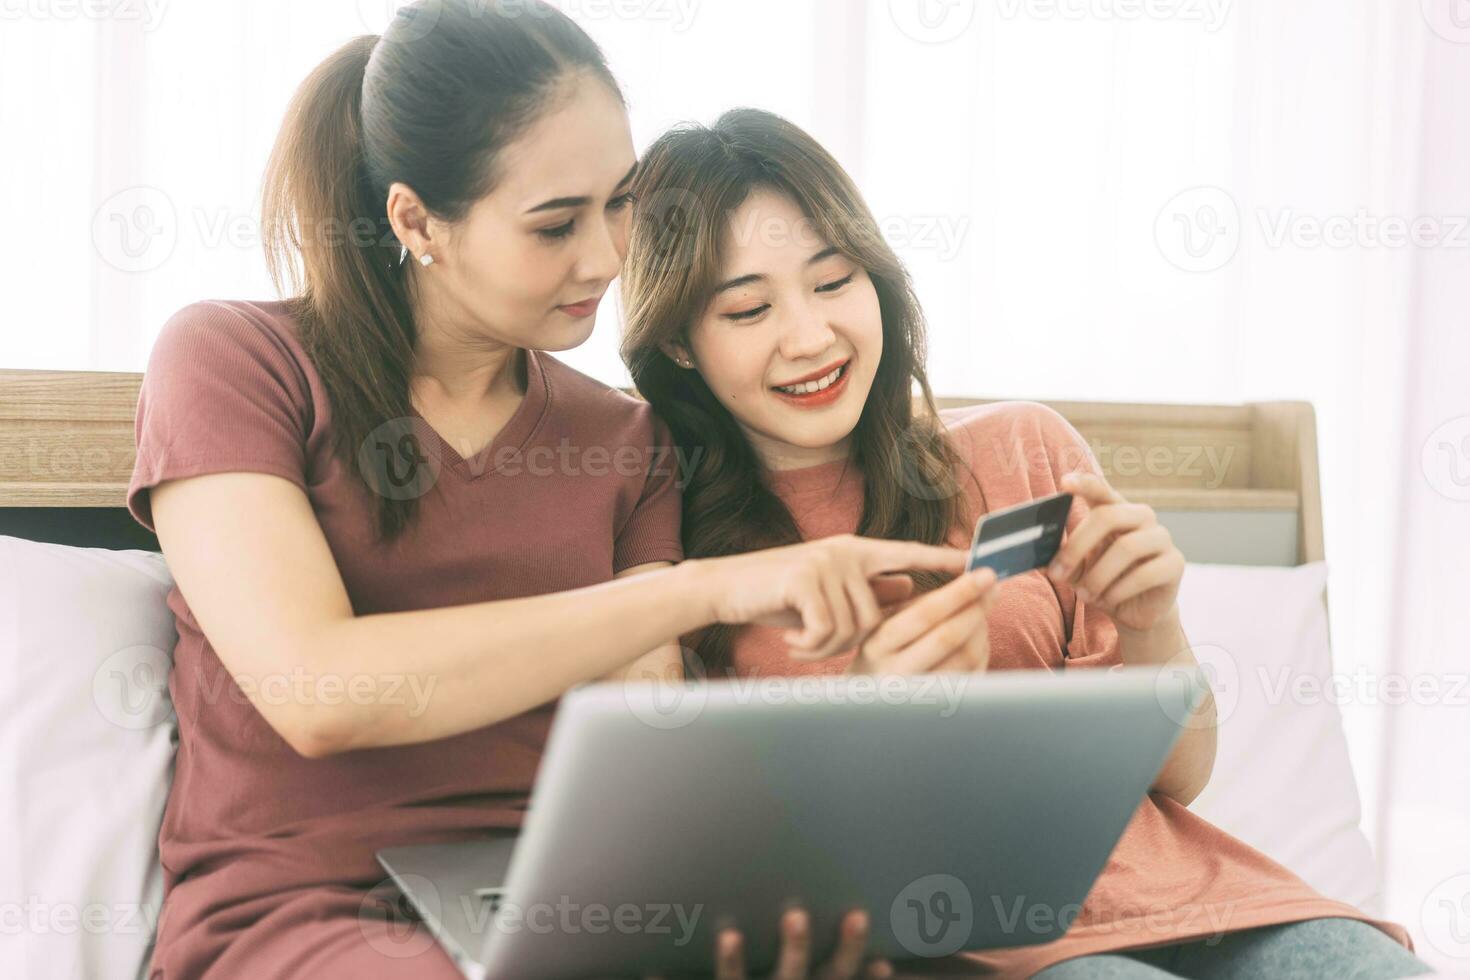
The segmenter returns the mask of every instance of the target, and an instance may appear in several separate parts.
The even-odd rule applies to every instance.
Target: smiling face
[[[397,194],[405,227],[423,229],[399,234],[415,255],[433,254],[432,266],[412,269],[421,309],[431,321],[450,325],[463,339],[481,338],[517,347],[556,351],[577,347],[591,334],[598,302],[621,268],[626,253],[631,199],[629,192],[635,159],[626,112],[617,95],[593,75],[570,75],[537,120],[500,154],[497,184],[452,225],[425,215],[408,185],[395,184],[390,191],[390,215]]]
[[[883,349],[882,318],[877,294],[865,268],[831,246],[790,196],[758,186],[731,216],[723,236],[718,284],[710,302],[688,331],[688,347],[670,344],[670,355],[691,362],[711,391],[736,420],[765,464],[775,470],[811,465],[844,457],[871,388]]]

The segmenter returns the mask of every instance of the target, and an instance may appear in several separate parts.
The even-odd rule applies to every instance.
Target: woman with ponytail
[[[382,36],[354,38],[314,70],[295,95],[265,174],[263,223],[271,269],[286,300],[205,300],[182,309],[165,324],[151,354],[139,401],[129,510],[157,535],[177,584],[169,596],[179,632],[169,684],[178,724],[177,767],[159,838],[166,893],[149,978],[458,977],[458,972],[420,925],[405,931],[385,915],[375,852],[385,846],[463,840],[519,826],[557,697],[577,682],[681,670],[677,637],[713,623],[786,625],[792,647],[817,660],[862,640],[907,588],[886,571],[960,572],[960,549],[849,537],[681,564],[679,461],[650,407],[570,369],[547,352],[573,348],[589,336],[597,303],[622,266],[635,161],[623,99],[596,45],[563,14],[526,1],[506,8],[473,0],[424,0],[403,9]],[[858,929],[845,949],[854,964],[863,941]]]

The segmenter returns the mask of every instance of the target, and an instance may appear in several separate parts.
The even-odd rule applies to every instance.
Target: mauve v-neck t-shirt
[[[148,489],[165,480],[232,470],[271,474],[293,482],[309,497],[357,615],[458,605],[556,592],[602,583],[633,565],[682,559],[678,474],[666,429],[646,404],[585,376],[543,352],[525,352],[525,398],[490,446],[466,460],[429,429],[424,443],[441,465],[422,495],[418,520],[393,544],[379,543],[373,529],[374,498],[361,479],[332,453],[332,409],[284,302],[204,301],[185,307],[166,323],[151,353],[137,408],[137,457],[126,500],[135,519],[153,528]],[[366,895],[385,880],[373,854],[386,846],[461,840],[520,825],[554,708],[553,702],[497,724],[427,743],[357,750],[314,760],[300,756],[269,726],[222,665],[177,587],[167,597],[179,630],[169,682],[180,736],[174,778],[159,835],[166,898],[149,977],[324,975],[457,976],[448,959],[426,939],[412,957],[391,923],[376,921]]]
[[[1356,908],[1321,896],[1287,869],[1162,793],[1150,792],[1144,798],[1066,933],[1050,943],[904,963],[902,973],[1026,977],[1055,963],[1083,955],[1199,939],[1229,931],[1321,917],[1343,917],[1368,922],[1412,951],[1412,941],[1402,925],[1372,918]],[[1012,401],[945,411],[942,417],[968,472],[959,479],[972,517],[1058,492],[1061,476],[1073,470],[1101,471],[1084,438],[1057,411],[1036,402]],[[1004,581],[989,620],[992,670],[1104,669],[1122,664],[1117,628],[1105,612],[1077,598],[1070,585],[1054,586],[1040,569]],[[775,473],[769,485],[788,506],[805,540],[856,531],[864,499],[862,473],[843,461]],[[730,650],[733,669],[744,677],[841,672],[851,660],[852,652],[815,663],[791,660],[775,628],[748,625],[738,632]],[[1087,514],[1087,503],[1076,497],[1066,526],[1073,531]],[[956,528],[950,543],[967,547],[970,527]]]

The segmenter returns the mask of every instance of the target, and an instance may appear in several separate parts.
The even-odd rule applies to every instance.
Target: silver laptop
[[[378,859],[466,976],[531,978],[710,972],[716,933],[729,924],[743,930],[748,968],[774,963],[782,910],[798,905],[811,913],[815,963],[835,946],[839,919],[853,907],[869,911],[873,954],[900,960],[1051,941],[1064,933],[1206,689],[1200,671],[1122,667],[1109,670],[1016,671],[889,678],[766,678],[674,686],[659,682],[583,685],[562,698],[519,837],[384,849]]]

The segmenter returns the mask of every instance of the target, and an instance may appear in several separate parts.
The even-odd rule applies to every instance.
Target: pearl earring
[[[430,266],[435,261],[431,254],[426,253],[419,257],[420,264],[425,267]]]

